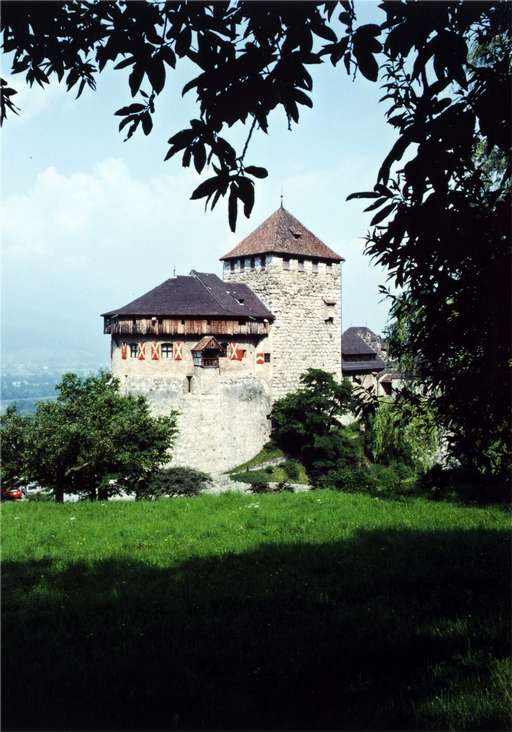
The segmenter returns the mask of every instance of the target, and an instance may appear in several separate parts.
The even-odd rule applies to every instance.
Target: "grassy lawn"
[[[3,505],[3,729],[342,729],[495,730],[509,727],[510,693],[509,639],[510,515],[498,508],[474,508],[421,500],[387,501],[356,494],[315,491],[299,494],[209,496],[144,503],[52,504],[23,503]]]

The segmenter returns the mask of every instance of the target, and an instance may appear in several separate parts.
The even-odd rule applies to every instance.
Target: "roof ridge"
[[[198,275],[202,274],[193,269],[192,268],[191,272],[191,276],[195,277],[207,291],[209,295],[216,303],[226,314],[227,310],[224,305],[223,305],[206,285]],[[210,273],[214,276],[218,276],[214,273]],[[202,273],[205,274],[211,274],[209,273]]]

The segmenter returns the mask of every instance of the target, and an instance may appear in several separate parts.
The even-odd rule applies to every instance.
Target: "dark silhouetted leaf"
[[[370,225],[376,225],[384,219],[395,209],[396,205],[397,204],[393,203],[387,206],[376,214],[371,220]]]
[[[228,204],[228,213],[229,225],[232,232],[236,232],[237,210],[237,190],[234,184],[231,184],[229,197]]]
[[[194,200],[209,196],[213,194],[217,190],[219,186],[219,176],[213,176],[200,184],[193,192],[190,199]]]
[[[142,116],[142,126],[144,134],[147,135],[151,132],[153,125],[151,114],[147,110]]]
[[[245,167],[245,172],[257,178],[265,178],[268,176],[268,172],[264,167],[252,166]]]
[[[123,116],[134,113],[143,111],[145,109],[145,105],[139,103],[135,103],[124,107],[123,107],[116,111],[115,114],[117,116]]]
[[[132,96],[135,96],[139,89],[145,72],[144,67],[140,64],[136,64],[130,74],[129,79],[129,83]]]
[[[197,143],[195,146],[193,151],[194,163],[195,168],[198,173],[201,173],[203,169],[206,162],[206,154],[205,145],[202,143]]]
[[[378,198],[381,194],[377,192],[373,191],[368,191],[366,192],[356,192],[349,195],[346,199],[348,201],[353,199],[368,198]]]

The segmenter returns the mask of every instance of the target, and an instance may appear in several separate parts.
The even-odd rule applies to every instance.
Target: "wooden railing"
[[[176,319],[132,319],[126,320],[105,318],[104,330],[105,334],[132,336],[139,335],[145,336],[202,335],[254,335],[263,336],[269,333],[269,322],[248,320],[244,322],[236,320]]]

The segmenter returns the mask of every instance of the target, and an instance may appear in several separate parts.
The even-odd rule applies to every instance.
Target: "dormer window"
[[[295,239],[299,239],[301,237],[301,233],[294,230],[290,228],[290,232]]]
[[[242,297],[236,297],[237,302],[241,305],[243,305],[245,301],[246,300]]]

